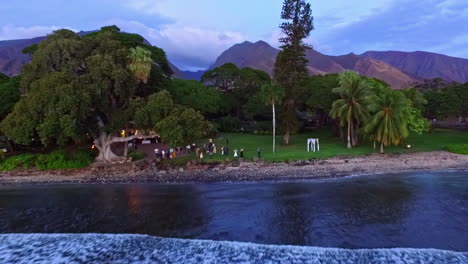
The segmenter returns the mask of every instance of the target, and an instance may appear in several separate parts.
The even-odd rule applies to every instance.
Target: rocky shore
[[[127,164],[102,165],[96,164],[89,168],[77,170],[39,171],[26,170],[9,172],[0,172],[0,185],[25,184],[52,184],[75,183],[178,183],[211,182],[260,181],[279,181],[331,177],[337,177],[364,174],[376,174],[415,171],[460,170],[468,170],[468,156],[460,155],[442,151],[404,154],[375,154],[367,156],[351,157],[338,157],[327,159],[298,161],[287,163],[253,162],[233,162],[226,164],[187,164],[186,166],[161,169],[157,164],[144,161]]]

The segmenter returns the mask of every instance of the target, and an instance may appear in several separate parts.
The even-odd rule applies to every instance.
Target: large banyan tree
[[[83,36],[64,29],[56,31],[37,46],[27,50],[32,56],[32,62],[23,66],[21,85],[22,97],[13,110],[0,125],[1,130],[9,137],[22,144],[29,144],[32,138],[39,138],[44,145],[53,144],[65,145],[71,141],[78,141],[87,135],[92,137],[99,152],[98,160],[108,162],[119,158],[111,150],[110,145],[115,142],[127,142],[134,137],[121,138],[117,133],[131,121],[136,110],[132,108],[133,100],[145,102],[148,96],[168,86],[172,72],[164,53],[161,49],[151,46],[139,35],[123,33],[115,26],[103,28],[99,31]]]

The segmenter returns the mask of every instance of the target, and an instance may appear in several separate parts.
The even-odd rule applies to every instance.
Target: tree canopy
[[[157,131],[166,142],[173,146],[179,146],[191,143],[196,139],[202,137],[206,132],[208,128],[208,124],[200,113],[196,110],[179,105],[174,102],[171,95],[168,91],[162,91],[149,96],[146,103],[136,110],[135,117],[135,121],[138,127],[148,130],[152,130]]]
[[[156,90],[155,85],[159,82],[169,81],[169,76],[164,74],[161,65],[157,63],[151,63],[151,75],[147,84],[151,89],[145,93],[139,93],[140,81],[130,69],[132,64],[131,48],[145,47],[144,39],[133,34],[121,33],[117,27],[105,27],[100,31],[81,37],[75,33],[65,29],[56,31],[39,44],[37,49],[33,54],[31,63],[23,67],[20,87],[23,97],[15,106],[12,113],[5,118],[0,125],[1,129],[5,134],[19,143],[28,144],[32,138],[37,137],[46,145],[55,143],[63,145],[70,141],[79,139],[86,135],[93,137],[96,145],[100,152],[98,159],[108,161],[117,158],[110,149],[111,142],[130,140],[116,138],[115,133],[126,126],[131,119],[128,111],[132,99],[136,96],[145,96]],[[151,51],[151,59],[153,49],[144,52],[147,57]],[[156,72],[161,74],[152,74]]]
[[[14,106],[20,99],[21,95],[19,89],[19,77],[8,78],[6,75],[0,74],[0,121],[4,119],[12,110]]]
[[[222,109],[223,105],[223,101],[222,92],[213,87],[206,86],[202,83],[194,80],[173,79],[168,89],[177,103],[184,106],[192,108],[201,112],[205,114],[215,114],[219,113]]]

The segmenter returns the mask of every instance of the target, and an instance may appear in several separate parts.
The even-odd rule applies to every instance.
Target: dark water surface
[[[356,248],[375,248],[398,247],[447,249],[468,252],[468,172],[435,172],[355,177],[339,179],[276,183],[230,183],[171,185],[149,184],[113,185],[80,185],[0,187],[0,233],[136,233],[166,237],[240,241],[271,244],[307,245],[325,247]]]

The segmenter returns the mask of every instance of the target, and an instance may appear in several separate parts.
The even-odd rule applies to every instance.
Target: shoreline
[[[0,186],[19,185],[85,184],[126,184],[149,183],[172,184],[207,183],[236,182],[253,182],[298,181],[302,180],[336,178],[350,176],[409,172],[414,171],[422,172],[429,171],[445,171],[452,170],[459,171],[468,170],[468,156],[441,151],[398,154],[373,154],[368,156],[338,157],[320,160],[307,160],[288,163],[252,162],[247,162],[213,165],[200,165],[183,168],[174,168],[167,170],[158,170],[153,164],[142,162],[138,163],[97,166],[76,170],[44,171],[29,170],[6,172],[0,172]]]

